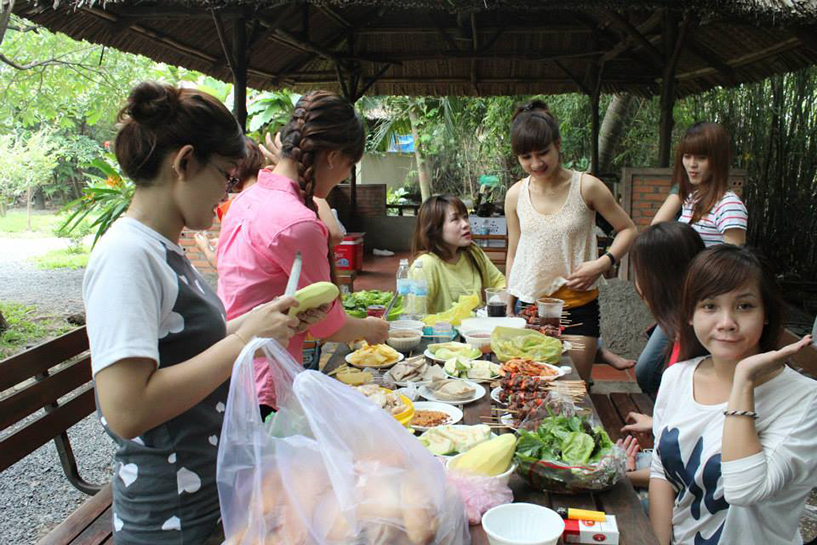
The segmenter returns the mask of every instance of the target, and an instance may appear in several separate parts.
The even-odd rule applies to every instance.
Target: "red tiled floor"
[[[363,270],[359,272],[354,282],[354,287],[355,291],[375,289],[381,290],[394,291],[396,284],[396,274],[400,259],[408,259],[410,256],[410,252],[397,252],[394,256],[384,257],[375,256],[371,254],[365,254],[364,259]]]
[[[635,382],[635,378],[634,369],[618,370],[607,364],[594,364],[591,375],[592,378],[597,381]]]

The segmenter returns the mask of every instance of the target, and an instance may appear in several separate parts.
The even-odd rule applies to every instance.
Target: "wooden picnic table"
[[[604,511],[609,514],[615,515],[620,534],[620,545],[652,545],[658,543],[649,521],[642,507],[640,500],[628,479],[624,478],[611,489],[603,492],[571,495],[546,492],[534,490],[520,477],[514,473],[511,478],[509,485],[513,492],[515,502],[533,503],[554,509],[561,507],[569,507]],[[474,425],[483,423],[483,417],[491,417],[492,402],[490,395],[490,388],[486,388],[486,395],[478,401],[463,406],[463,424]],[[346,345],[340,345],[324,368],[324,372],[329,372],[344,363],[344,358],[350,351]],[[470,527],[473,545],[488,545],[487,536],[480,525]],[[568,354],[563,354],[560,365],[570,366],[572,371],[563,378],[570,380],[580,380]],[[590,409],[598,421],[602,422],[590,397],[586,395],[582,405]],[[407,356],[421,354],[432,341],[424,338],[422,343]],[[509,429],[500,430],[496,432],[513,432]]]

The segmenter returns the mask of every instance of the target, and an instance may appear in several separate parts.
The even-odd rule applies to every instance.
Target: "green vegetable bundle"
[[[353,317],[361,318],[366,317],[368,306],[375,305],[387,306],[394,295],[392,291],[370,290],[360,291],[349,293],[343,295],[343,305],[347,314]],[[389,320],[397,319],[403,312],[403,297],[399,296],[387,318]]]
[[[593,426],[587,416],[574,416],[556,415],[552,414],[542,420],[534,431],[519,429],[520,436],[514,458],[517,463],[517,473],[537,489],[563,493],[577,493],[607,489],[611,487],[626,474],[626,461],[624,451],[613,444],[605,430],[600,425]]]
[[[523,358],[538,362],[557,364],[560,360],[562,349],[562,342],[553,337],[549,337],[534,330],[503,327],[501,326],[494,329],[491,336],[491,347],[501,362],[507,361],[513,358]]]

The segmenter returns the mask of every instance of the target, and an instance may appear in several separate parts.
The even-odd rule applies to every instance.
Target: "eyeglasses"
[[[215,163],[211,163],[227,181],[227,185],[226,190],[229,194],[240,182],[240,179],[224,170]]]

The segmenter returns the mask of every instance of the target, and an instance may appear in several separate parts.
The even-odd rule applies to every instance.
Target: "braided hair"
[[[363,123],[350,102],[334,93],[323,91],[314,91],[303,96],[298,100],[291,118],[281,131],[281,153],[283,157],[293,160],[297,165],[298,173],[298,184],[303,192],[304,204],[317,213],[317,208],[313,200],[316,182],[315,175],[315,164],[316,154],[321,151],[339,151],[351,159],[354,164],[362,158],[365,142],[365,132]]]

